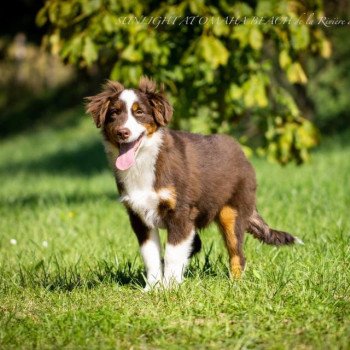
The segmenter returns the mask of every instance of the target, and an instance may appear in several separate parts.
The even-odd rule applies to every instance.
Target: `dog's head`
[[[115,165],[121,170],[125,170],[131,167],[134,163],[139,149],[156,133],[159,128],[167,125],[172,117],[173,109],[163,93],[163,88],[158,89],[155,82],[143,76],[140,81],[138,89],[125,89],[121,83],[113,81],[108,81],[100,94],[86,98],[88,102],[86,109],[87,113],[91,114],[97,127],[102,129],[102,132],[106,140],[119,148],[120,154]]]

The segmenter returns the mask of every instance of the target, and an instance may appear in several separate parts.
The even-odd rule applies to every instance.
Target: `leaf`
[[[241,147],[244,153],[247,158],[251,158],[253,155],[253,151],[251,147],[244,145],[241,144]]]
[[[251,80],[246,81],[243,86],[244,94],[244,103],[246,107],[252,107],[255,105],[254,88],[254,87]]]
[[[72,2],[67,1],[63,2],[64,1],[60,2],[60,16],[65,17],[69,17],[71,15],[72,11]]]
[[[245,16],[250,16],[253,14],[253,10],[252,9],[247,3],[243,2],[238,2],[233,6],[232,7],[232,11],[235,17],[237,18],[241,18]]]
[[[242,96],[243,92],[241,88],[237,85],[235,84],[231,84],[229,91],[229,95],[232,100],[240,100]]]
[[[330,41],[326,39],[323,39],[321,43],[321,55],[322,57],[327,59],[330,58],[330,57],[332,53],[332,46]]]
[[[301,63],[296,62],[292,64],[291,64],[289,68],[287,70],[287,74],[288,80],[292,83],[297,83],[304,84],[307,82],[307,78],[305,73],[303,69],[300,64]]]
[[[255,26],[251,29],[249,36],[249,42],[251,47],[256,50],[260,50],[262,48],[263,42],[263,36],[260,30]]]
[[[103,18],[102,22],[105,29],[107,33],[110,33],[114,31],[116,27],[116,22],[114,20],[113,16],[109,15],[111,14],[106,14]]]
[[[283,131],[279,139],[279,143],[278,143],[280,151],[280,155],[283,163],[287,163],[290,154],[293,143],[293,136],[295,127],[293,123],[286,123],[283,128]]]
[[[55,55],[59,54],[61,48],[60,35],[59,31],[55,31],[49,38],[49,40],[51,48],[51,52],[54,56]]]
[[[286,69],[292,62],[292,61],[289,55],[287,50],[282,50],[279,55],[279,62],[280,66],[282,69]]]
[[[96,46],[93,42],[91,38],[87,36],[86,38],[85,36],[85,42],[83,52],[82,54],[88,66],[90,66],[93,62],[97,60],[98,56],[98,52]]]
[[[205,12],[205,5],[203,0],[192,0],[188,2],[191,13],[198,15],[198,14],[203,13],[204,10]]]
[[[52,2],[48,7],[48,17],[50,21],[50,22],[58,24],[57,23],[59,11],[59,3],[57,2]]]
[[[265,0],[261,0],[257,2],[256,13],[256,14],[258,17],[269,16],[273,15],[274,11],[273,6],[274,8],[273,3],[272,1]]]
[[[204,134],[209,134],[211,130],[212,119],[210,113],[208,112],[208,108],[205,108],[207,109],[203,111],[203,107],[202,109],[198,115],[198,116],[192,118],[191,117],[189,121],[190,123],[190,127],[193,132]]]
[[[217,36],[227,36],[230,32],[229,26],[226,24],[224,18],[222,18],[220,17],[218,22],[213,24],[212,27],[213,33]]]
[[[131,44],[127,46],[127,47],[122,53],[121,57],[131,62],[138,62],[142,60],[142,53],[138,50],[132,45]]]
[[[297,24],[299,25],[292,25],[291,28],[291,40],[293,48],[298,51],[303,50],[307,48],[310,42],[310,37],[309,30],[307,26],[308,25],[303,25]]]
[[[47,9],[45,5],[44,7],[40,9],[36,16],[36,20],[35,18],[36,24],[40,27],[41,27],[45,25],[47,21]]]
[[[229,56],[229,52],[220,40],[212,36],[207,36],[205,35],[200,38],[199,44],[199,48],[200,54],[206,62],[210,63],[213,69],[215,69],[220,65],[225,65],[227,62]]]
[[[80,2],[82,7],[83,13],[87,15],[89,15],[98,10],[101,5],[101,1],[99,0],[81,0]]]
[[[128,71],[128,76],[131,82],[133,82],[135,85],[138,82],[140,77],[142,73],[142,70],[140,66],[136,65],[132,65],[132,66],[128,68],[127,73]]]
[[[82,36],[80,35],[75,35],[70,41],[66,41],[60,52],[61,57],[66,58],[64,59],[68,58],[70,63],[76,63],[78,59],[81,55],[83,45]]]
[[[240,47],[243,48],[248,45],[250,36],[250,34],[248,26],[244,25],[238,25],[240,26],[236,26],[233,31],[232,38],[238,40],[240,44]]]
[[[160,48],[157,41],[155,37],[148,35],[147,35],[142,44],[143,44],[143,48],[145,52],[152,53],[150,54],[156,55],[160,53]]]
[[[298,127],[296,134],[297,138],[297,146],[299,149],[306,148],[310,148],[315,146],[318,142],[318,134],[316,129],[314,125],[308,120],[303,118],[302,120],[302,124]]]
[[[263,77],[260,75],[254,75],[249,80],[245,82],[243,86],[244,96],[243,95],[245,105],[248,107],[258,107],[265,108],[268,104]]]
[[[120,80],[120,68],[121,70],[120,63],[118,62],[116,62],[113,67],[110,74],[110,78],[113,80]]]

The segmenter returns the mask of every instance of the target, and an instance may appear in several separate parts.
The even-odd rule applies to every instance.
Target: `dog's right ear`
[[[167,125],[170,121],[172,117],[173,113],[173,108],[166,97],[164,93],[164,87],[162,84],[158,90],[156,82],[150,79],[145,76],[140,78],[139,86],[139,90],[145,93],[151,106],[153,114],[155,120],[158,125],[163,126]]]
[[[86,112],[92,116],[96,125],[99,129],[103,124],[107,113],[111,98],[115,97],[121,93],[124,89],[124,86],[118,82],[112,81],[107,81],[103,88],[102,92],[94,96],[86,97],[85,99],[87,103],[86,106]]]

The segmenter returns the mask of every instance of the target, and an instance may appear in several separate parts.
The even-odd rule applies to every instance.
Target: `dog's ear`
[[[86,107],[86,112],[92,116],[96,125],[97,128],[99,128],[103,125],[110,102],[109,96],[104,92],[94,96],[88,97],[86,97],[87,104]]]
[[[147,97],[152,108],[153,115],[158,125],[163,126],[167,125],[170,121],[172,117],[173,113],[173,109],[169,102],[164,93],[164,87],[162,84],[158,90],[156,83],[152,80],[146,77],[141,77],[139,84],[139,90],[146,94]]]
[[[87,103],[86,106],[86,112],[92,116],[97,127],[99,128],[103,125],[107,113],[111,98],[117,96],[120,92],[124,90],[123,85],[118,82],[112,81],[107,81],[103,88],[102,92],[94,96],[86,97],[85,99]]]

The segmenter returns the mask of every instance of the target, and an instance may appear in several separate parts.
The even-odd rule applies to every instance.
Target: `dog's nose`
[[[125,140],[131,135],[131,131],[127,128],[123,127],[125,128],[118,128],[117,131],[117,135],[120,139]]]

